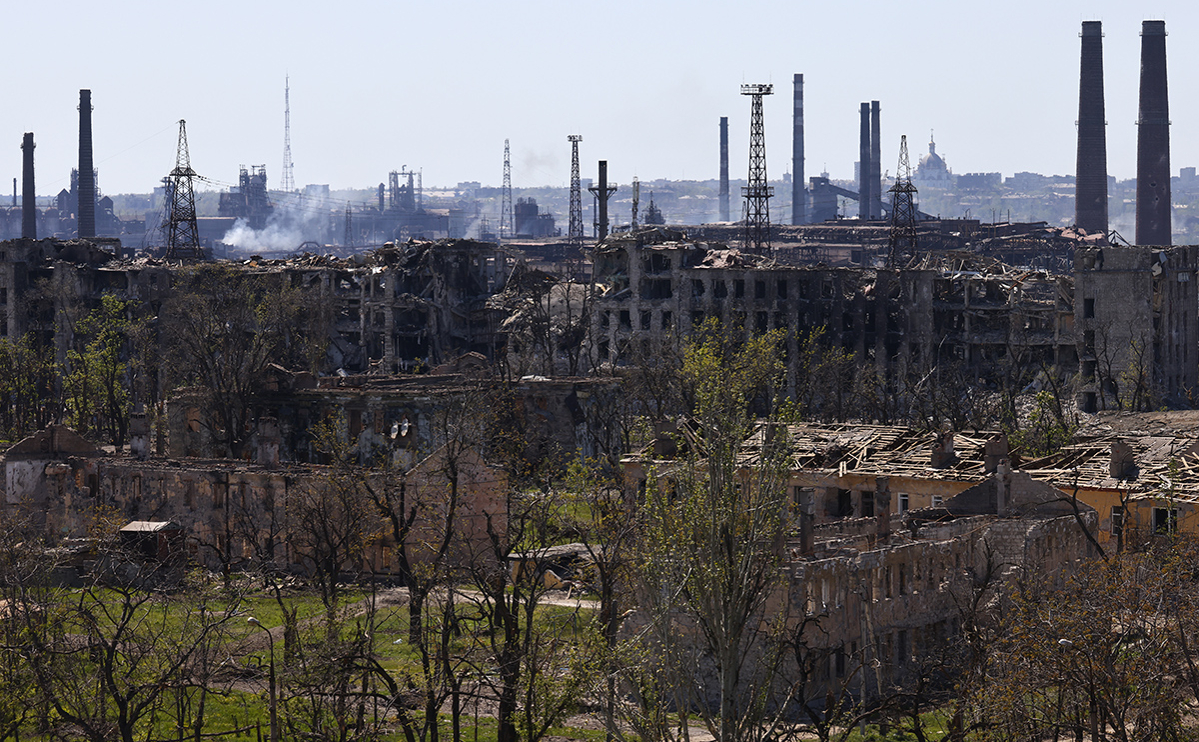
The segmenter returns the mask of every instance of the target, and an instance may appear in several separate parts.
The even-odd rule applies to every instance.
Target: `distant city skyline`
[[[328,184],[334,189],[371,187],[402,167],[423,170],[425,186],[452,186],[460,181],[500,184],[504,138],[511,140],[513,187],[568,186],[570,134],[580,134],[583,177],[595,177],[596,160],[607,159],[612,180],[706,180],[718,177],[718,117],[729,116],[731,176],[746,177],[749,102],[737,93],[742,82],[775,84],[764,105],[769,177],[780,180],[791,164],[791,75],[805,75],[805,172],[850,180],[858,153],[857,108],[862,100],[882,102],[882,170],[894,173],[900,135],[907,134],[915,165],[934,130],[938,150],[955,172],[1074,174],[1080,21],[1103,20],[1109,174],[1122,180],[1134,177],[1141,20],[1159,18],[1167,22],[1173,171],[1199,164],[1199,107],[1192,70],[1199,68],[1199,7],[1178,2],[1140,9],[1125,2],[1006,3],[998,7],[944,0],[907,4],[874,2],[812,6],[754,1],[734,6],[716,1],[568,4],[536,0],[515,6],[481,2],[320,4],[303,0],[286,5],[215,0],[190,12],[141,0],[103,6],[71,0],[53,5],[25,3],[9,8],[9,56],[20,70],[5,80],[6,98],[0,114],[0,188],[21,174],[21,135],[34,132],[39,196],[65,189],[77,160],[78,90],[92,89],[96,165],[104,193],[149,193],[174,164],[177,120],[187,119],[192,163],[209,190],[236,183],[239,165],[266,165],[271,187],[278,187],[282,175],[284,77],[291,79],[291,144],[296,184]]]

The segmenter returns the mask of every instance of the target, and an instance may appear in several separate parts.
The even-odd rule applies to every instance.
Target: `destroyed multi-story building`
[[[438,365],[467,352],[478,352],[490,359],[503,357],[502,312],[486,301],[503,287],[514,262],[510,255],[491,244],[466,241],[395,244],[345,260],[314,256],[283,260],[259,260],[229,263],[237,269],[288,286],[310,290],[333,313],[334,323],[326,365],[349,373],[376,372],[393,373]],[[38,340],[64,354],[70,342],[70,323],[56,322],[63,314],[97,302],[103,293],[114,293],[142,304],[147,316],[155,316],[162,303],[169,298],[178,266],[154,258],[118,259],[119,241],[11,240],[0,245],[0,306],[5,316],[0,332],[14,339],[32,331],[41,334]]]
[[[593,458],[613,452],[615,433],[597,422],[619,392],[619,384],[611,379],[547,378],[529,377],[507,384],[509,396],[496,399],[487,395],[494,387],[491,365],[481,355],[471,353],[454,363],[435,368],[430,374],[326,376],[319,378],[307,372],[294,373],[278,367],[268,369],[255,396],[255,419],[270,421],[255,432],[250,445],[256,448],[265,437],[273,441],[282,462],[326,463],[330,456],[313,437],[312,428],[319,423],[331,423],[343,448],[362,464],[407,468],[446,442],[448,436],[470,416],[480,424],[491,416],[507,414],[513,427],[507,433],[523,432],[523,456],[531,461]],[[202,401],[186,392],[175,394],[166,404],[166,444],[160,454],[173,458],[218,458],[222,449],[202,422]],[[486,450],[488,441],[476,439],[469,443]],[[482,405],[508,404],[502,411]]]
[[[1086,531],[1095,529],[1095,512],[1085,504],[1075,509],[1063,491],[1002,466],[994,475],[938,506],[910,512],[892,521],[888,508],[888,482],[882,477],[877,492],[880,512],[874,517],[810,526],[810,516],[802,512],[799,538],[789,541],[786,560],[791,603],[816,620],[804,624],[816,627],[798,635],[796,653],[807,661],[815,676],[807,678],[798,701],[819,708],[828,700],[854,695],[864,699],[880,696],[889,688],[911,686],[914,678],[924,671],[921,660],[933,658],[972,616],[963,612],[974,593],[993,599],[1009,575],[1061,581],[1072,566],[1095,555]]]
[[[144,417],[135,423],[134,449],[142,454],[115,455],[101,450],[63,426],[51,426],[15,444],[0,460],[4,476],[4,508],[10,514],[25,517],[56,538],[86,537],[96,519],[118,513],[128,519],[170,522],[184,529],[195,560],[212,568],[237,568],[253,562],[296,571],[309,567],[286,536],[297,528],[306,502],[326,495],[327,487],[385,486],[406,488],[411,501],[441,502],[449,485],[444,474],[444,449],[432,450],[404,467],[347,472],[326,466],[280,462],[277,441],[261,437],[253,461],[148,458],[148,429]],[[456,460],[458,507],[453,525],[456,549],[486,539],[486,524],[502,529],[506,518],[504,471],[487,463],[473,450],[460,451]],[[344,569],[382,575],[396,574],[398,543],[382,528],[367,543],[361,564],[345,564]],[[416,555],[440,525],[435,507],[413,521],[407,548]]]
[[[1175,406],[1192,406],[1199,391],[1199,322],[1196,317],[1199,312],[1199,246],[1151,247],[1108,246],[1077,250],[1075,256],[1075,319],[1083,384],[1079,393],[1080,407],[1087,411],[1125,407],[1144,408],[1143,404],[1129,404],[1136,395],[1158,397]]]
[[[763,624],[786,622],[790,648],[772,676],[780,685],[780,696],[816,709],[845,697],[874,698],[907,683],[924,670],[917,658],[931,658],[958,632],[973,593],[992,599],[1010,576],[1062,581],[1074,564],[1094,556],[1108,526],[1088,501],[1075,498],[1069,478],[1047,468],[1029,471],[1014,468],[1003,434],[934,433],[893,426],[803,424],[788,425],[784,436],[773,424],[762,424],[744,441],[738,466],[746,489],[761,481],[747,475],[768,445],[786,445],[787,536],[777,556],[785,579],[760,616]],[[638,490],[650,475],[670,490],[679,468],[697,464],[666,456],[656,447],[624,460],[627,485]],[[696,628],[681,620],[677,636],[685,644]],[[693,671],[702,676],[712,668],[700,660]],[[719,688],[705,677],[700,688]],[[695,453],[705,449],[699,441],[688,449]],[[676,440],[689,442],[685,430]]]
[[[784,332],[789,388],[793,393],[802,371],[801,345],[818,327],[824,344],[853,354],[856,366],[873,366],[884,380],[924,374],[940,364],[956,364],[990,384],[1015,362],[1031,370],[1052,368],[1064,380],[1081,373],[1079,404],[1084,410],[1117,407],[1135,392],[1120,386],[1142,384],[1144,403],[1151,399],[1177,405],[1189,405],[1196,386],[1196,354],[1199,350],[1197,248],[1093,247],[1081,241],[1075,251],[1071,274],[1017,267],[967,251],[933,254],[904,268],[791,265],[731,250],[721,244],[690,241],[680,232],[658,229],[613,235],[595,249],[593,274],[596,290],[590,323],[594,351],[600,363],[626,363],[635,343],[654,348],[670,336],[681,337],[710,317],[746,333]]]
[[[608,239],[596,249],[594,275],[597,288],[591,325],[600,362],[621,363],[632,343],[657,344],[669,335],[682,336],[710,317],[727,326],[758,335],[776,329],[785,331],[785,359],[801,359],[800,346],[819,327],[825,344],[854,354],[858,365],[872,365],[886,378],[925,372],[942,361],[958,362],[983,370],[1003,359],[1014,347],[1025,347],[1036,361],[1069,369],[1076,364],[1071,278],[1039,271],[1011,269],[998,262],[960,253],[901,269],[783,265],[714,244],[695,243],[676,232],[658,229],[622,234]],[[788,387],[794,391],[801,369],[789,362]]]

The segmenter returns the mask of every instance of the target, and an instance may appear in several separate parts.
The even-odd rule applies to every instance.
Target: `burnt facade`
[[[1082,410],[1143,408],[1133,400],[1139,394],[1156,396],[1173,405],[1192,406],[1199,388],[1199,322],[1196,317],[1199,306],[1199,245],[1162,248],[1112,246],[1079,250],[1075,254],[1075,314],[1082,381],[1079,403]]]
[[[657,230],[613,237],[595,250],[594,275],[597,289],[591,321],[594,350],[599,363],[618,364],[628,358],[635,342],[651,347],[669,335],[682,336],[710,317],[753,335],[783,329],[787,359],[799,359],[801,346],[814,331],[825,345],[853,354],[857,365],[873,365],[884,378],[925,371],[943,361],[963,364],[984,373],[1017,349],[1036,361],[1072,370],[1076,364],[1071,278],[1038,271],[1015,271],[997,262],[956,254],[932,265],[898,269],[780,265],[725,249],[723,245],[690,242],[677,232]],[[793,390],[799,371],[792,363],[787,381]]]
[[[332,371],[393,373],[436,365],[473,351],[490,358],[503,357],[502,311],[488,306],[487,299],[502,289],[515,260],[493,244],[459,240],[392,245],[346,260],[312,256],[288,260],[249,261],[231,264],[268,280],[314,292],[333,313],[334,325],[326,362]],[[33,332],[38,341],[64,355],[71,339],[55,320],[65,312],[96,305],[105,292],[138,301],[151,316],[171,296],[176,266],[154,259],[119,260],[120,241],[113,241],[10,240],[0,244],[0,319],[0,336],[17,337]],[[52,292],[37,291],[39,284],[60,287]]]

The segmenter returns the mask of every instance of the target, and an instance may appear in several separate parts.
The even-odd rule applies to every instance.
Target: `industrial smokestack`
[[[1142,33],[1137,176],[1136,241],[1137,245],[1172,245],[1168,96],[1167,92],[1166,41],[1165,22],[1158,20],[1143,21]]]
[[[599,224],[598,229],[598,241],[603,241],[608,234],[608,192],[607,169],[607,161],[598,161],[599,188],[598,193]]]
[[[34,151],[35,145],[32,133],[25,133],[22,146],[23,156],[22,224],[22,238],[37,240],[35,192],[34,171]]]
[[[92,142],[91,114],[92,110],[90,90],[81,88],[79,110],[79,147],[78,234],[79,238],[92,238],[96,237],[95,216],[95,189]]]
[[[1086,21],[1082,23],[1076,177],[1076,226],[1088,232],[1100,232],[1105,234],[1108,230],[1108,201],[1106,157],[1105,112],[1102,49],[1102,25],[1100,21]]]
[[[730,219],[729,163],[728,117],[720,117],[720,186],[719,199],[720,221],[727,223]]]
[[[870,179],[871,188],[870,215],[872,219],[882,219],[881,178],[880,108],[879,101],[871,101],[871,134],[870,157],[871,162]]]
[[[869,211],[872,197],[870,191],[871,170],[870,163],[870,108],[868,103],[862,102],[860,109],[860,150],[858,179],[859,183],[859,219],[864,220],[869,219]]]
[[[37,240],[37,192],[34,186],[34,134],[25,131],[25,140],[20,143],[20,151],[24,152],[25,166],[22,175],[24,181],[22,185],[22,203],[20,203],[20,235],[27,240]]]
[[[803,74],[794,74],[793,80],[794,92],[793,146],[792,183],[792,225],[798,225],[806,223],[806,202],[804,164],[804,122],[803,99]]]

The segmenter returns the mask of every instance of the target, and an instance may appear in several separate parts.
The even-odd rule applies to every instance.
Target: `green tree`
[[[108,585],[93,583],[81,589],[51,587],[53,564],[40,555],[41,567],[13,586],[10,609],[19,619],[25,646],[23,658],[34,681],[46,724],[61,723],[63,736],[100,742],[144,740],[156,717],[167,717],[178,730],[203,728],[203,707],[180,702],[185,688],[191,700],[211,682],[212,657],[236,611],[238,596],[227,595],[228,602],[209,606],[185,590],[170,597],[155,589],[157,570],[151,564],[134,568],[134,559],[118,550],[104,550],[99,564],[109,564]],[[119,579],[137,569],[138,575],[132,579]]]
[[[130,324],[128,317],[132,303],[107,293],[101,300],[101,306],[75,323],[74,330],[76,345],[67,351],[62,377],[68,424],[82,435],[101,434],[118,447],[124,444],[128,432],[130,400],[127,355]]]
[[[706,324],[685,350],[683,381],[697,435],[683,447],[685,459],[648,479],[643,510],[643,530],[639,557],[642,591],[653,611],[646,637],[678,637],[668,656],[692,665],[672,668],[657,686],[684,685],[683,707],[697,707],[712,733],[723,742],[757,739],[770,731],[765,716],[770,705],[786,706],[786,698],[777,696],[776,671],[782,659],[782,637],[786,629],[786,584],[780,556],[789,521],[786,426],[777,421],[786,417],[774,400],[782,370],[776,349],[781,336],[775,332],[743,341],[724,333],[718,324]],[[760,423],[752,412],[760,408],[773,422]]]
[[[1145,551],[1123,551],[1106,560],[1086,562],[1057,584],[1051,578],[1022,580],[1012,596],[1000,633],[992,645],[985,681],[974,684],[970,698],[972,715],[986,720],[991,740],[1055,739],[1062,734],[1099,739],[1101,735],[1122,742],[1193,738],[1190,714],[1199,698],[1199,666],[1194,637],[1199,624],[1199,593],[1193,579],[1193,563],[1199,551],[1191,537],[1161,537]]]
[[[0,436],[8,440],[15,440],[44,427],[55,419],[58,407],[56,388],[57,372],[52,354],[35,345],[32,336],[27,335],[16,339],[0,338]]]
[[[1057,397],[1048,390],[1041,390],[1035,395],[1034,404],[1023,429],[1011,433],[1010,438],[1014,448],[1031,457],[1045,456],[1055,453],[1071,442],[1077,427],[1067,420]]]

